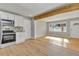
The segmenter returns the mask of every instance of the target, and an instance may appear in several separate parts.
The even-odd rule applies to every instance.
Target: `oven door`
[[[2,35],[2,44],[8,43],[16,41],[16,34],[4,34],[6,35]]]

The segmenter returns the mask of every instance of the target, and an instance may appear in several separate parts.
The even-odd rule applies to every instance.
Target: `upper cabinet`
[[[14,14],[9,13],[1,11],[0,12],[0,18],[3,19],[14,20]]]
[[[7,16],[9,20],[14,20],[15,18],[14,14],[7,13]]]
[[[18,26],[24,26],[25,21],[24,23],[24,17],[22,16],[16,15],[6,12],[0,11],[0,19],[6,19],[11,20],[15,20],[15,25]]]
[[[22,26],[23,22],[22,18],[23,20],[22,16],[15,15],[15,25],[18,26]]]
[[[3,19],[8,19],[8,16],[6,12],[0,11],[0,18]]]

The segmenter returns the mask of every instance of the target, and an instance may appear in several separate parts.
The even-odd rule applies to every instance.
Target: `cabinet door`
[[[20,43],[24,41],[23,37],[23,33],[25,32],[16,32],[16,43]],[[15,26],[23,26],[23,21],[21,16],[19,16],[15,15]]]
[[[18,26],[19,26],[19,16],[15,15],[15,27]],[[16,32],[16,43],[19,43],[20,37],[20,33],[18,32]]]
[[[0,11],[0,15],[1,19],[8,19],[8,15],[7,17],[8,13]]]
[[[14,15],[9,13],[8,14],[8,19],[10,20],[14,20]]]
[[[25,24],[24,17],[20,16],[19,19],[20,17],[19,22],[19,26],[22,26],[23,28],[23,32],[20,32],[20,38],[21,40],[19,41],[25,41],[25,29],[26,25]]]
[[[15,26],[19,26],[19,16],[15,15]]]

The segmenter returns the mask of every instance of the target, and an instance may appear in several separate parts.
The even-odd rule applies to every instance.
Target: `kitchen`
[[[25,18],[25,17],[13,14],[2,11],[0,11],[0,29],[1,27],[0,34],[0,39],[1,37],[0,42],[0,48],[6,47],[12,45],[13,44],[17,44],[25,41],[25,39],[27,39],[31,38],[30,35],[31,29],[30,31],[31,25],[30,26],[31,20],[28,20],[31,18],[27,17],[29,18]],[[28,25],[29,23],[29,27]]]

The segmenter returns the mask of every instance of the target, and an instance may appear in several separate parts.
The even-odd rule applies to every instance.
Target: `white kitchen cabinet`
[[[14,20],[14,14],[9,13],[1,11],[0,12],[0,18],[3,19]]]
[[[15,15],[15,28],[17,25],[18,27],[20,23],[19,22],[19,16]],[[16,43],[19,43],[21,39],[20,38],[20,32],[16,32]]]
[[[25,27],[24,20],[22,16],[18,17],[20,18],[19,21],[19,26],[22,26],[24,30],[25,30],[24,27]],[[19,32],[20,37],[19,41],[21,42],[25,41],[25,36],[24,38],[25,34],[24,35],[25,31],[22,31],[24,32]]]
[[[24,32],[16,32],[16,43],[19,43],[24,42],[24,37],[23,36]],[[18,26],[23,26],[23,21],[22,16],[19,16],[15,15],[15,27]]]
[[[7,13],[7,16],[9,20],[14,20],[15,17],[14,14]]]
[[[7,17],[8,14],[6,12],[0,11],[0,18],[3,19],[8,19],[8,15]]]
[[[31,37],[31,20],[28,19],[30,18],[25,18],[21,16],[12,14],[5,12],[0,11],[0,18],[3,19],[14,20],[15,22],[15,27],[18,26],[22,26],[24,30],[23,32],[16,32],[16,44],[19,43],[24,42],[26,38],[27,39]]]
[[[15,26],[22,26],[24,30],[23,32],[16,32],[16,43],[20,43],[25,41],[27,39],[31,38],[31,20],[30,20],[27,18],[21,17],[23,16],[17,16],[16,14],[15,19]]]
[[[15,22],[15,26],[19,26],[19,16],[15,15],[15,20],[14,18]]]

